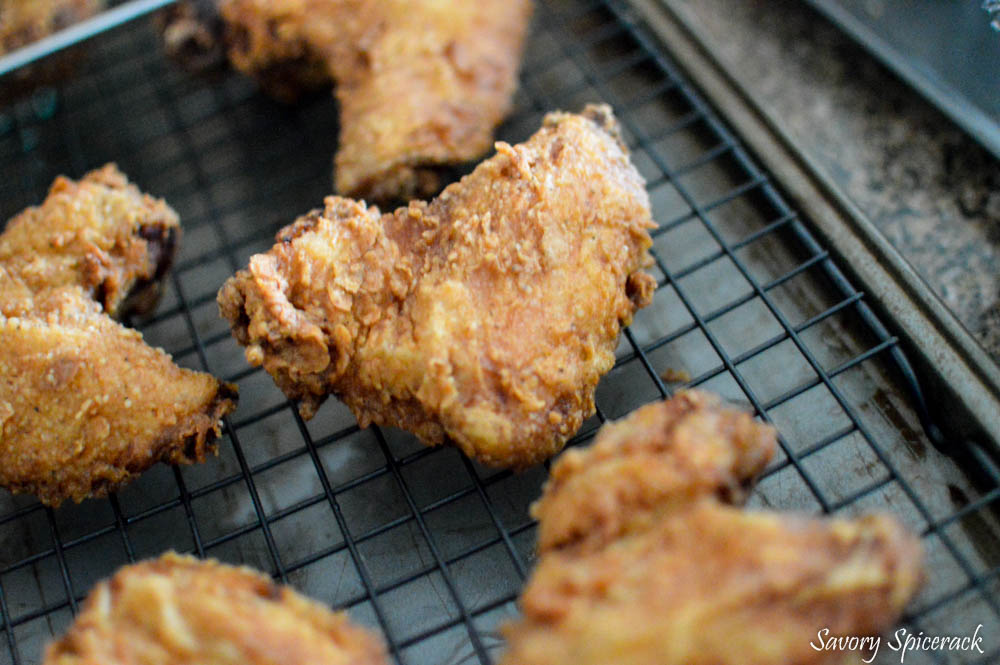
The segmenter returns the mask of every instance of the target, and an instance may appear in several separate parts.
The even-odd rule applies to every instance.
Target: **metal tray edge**
[[[985,443],[994,456],[1000,455],[1000,368],[919,275],[856,206],[841,193],[820,167],[797,147],[779,123],[714,56],[710,40],[696,26],[678,0],[629,0],[629,3],[721,114],[738,132],[753,155],[778,178],[777,184],[807,216],[810,224],[840,259],[843,267],[871,295],[871,305],[882,312],[895,329],[909,357],[914,362],[934,417],[944,426],[947,438]]]
[[[907,63],[905,57],[885,40],[848,12],[825,0],[805,0],[807,4],[879,59],[882,63],[933,104],[970,135],[1000,159],[1000,125],[965,96],[946,82]],[[989,20],[984,10],[984,23]]]
[[[135,0],[101,12],[86,20],[82,21],[0,57],[0,77],[54,53],[91,38],[125,23],[169,5],[175,4],[176,0]]]

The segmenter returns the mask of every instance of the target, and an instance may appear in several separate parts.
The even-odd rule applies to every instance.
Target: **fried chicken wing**
[[[345,613],[336,613],[251,569],[169,553],[157,559],[124,567],[113,578],[97,585],[66,635],[46,649],[44,665],[287,665],[383,665],[388,661],[380,639],[350,622]]]
[[[748,482],[761,472],[773,453],[774,429],[754,422],[748,415],[720,407],[717,397],[684,391],[668,401],[648,405],[619,422],[603,426],[589,450],[566,452],[555,465],[541,500],[532,509],[539,519],[540,559],[520,598],[522,617],[502,629],[509,642],[503,665],[845,665],[845,653],[815,650],[810,644],[824,627],[833,635],[874,636],[894,625],[923,580],[921,544],[891,517],[875,515],[856,519],[820,519],[784,513],[746,511],[728,504],[744,500]]]
[[[61,176],[56,178],[43,205],[29,208],[10,220],[0,239],[0,267],[31,294],[64,286],[78,285],[112,317],[148,313],[158,301],[160,284],[170,267],[178,244],[180,230],[178,216],[165,202],[142,193],[113,165],[109,164],[76,182]],[[32,305],[18,299],[4,298],[0,312],[8,316],[23,315]]]
[[[414,202],[390,215],[338,196],[281,232],[272,251],[257,256],[219,291],[220,308],[253,365],[263,365],[289,397],[301,400],[301,414],[310,418],[330,392],[343,399],[364,427],[373,422],[408,429],[431,446],[449,441],[485,464],[522,468],[555,454],[594,410],[594,391],[599,378],[612,367],[618,332],[650,298],[655,281],[641,270],[649,261],[651,218],[644,182],[630,163],[609,107],[589,107],[583,115],[551,113],[538,133],[518,147],[499,143],[497,153],[430,203]]]
[[[157,462],[188,463],[204,460],[219,432],[219,420],[236,407],[235,386],[221,383],[211,376],[176,367],[167,354],[145,345],[140,334],[113,321],[111,316],[147,311],[155,304],[159,282],[170,265],[180,233],[176,214],[163,202],[142,194],[111,165],[75,182],[59,177],[44,203],[13,218],[0,238],[0,485],[16,492],[32,492],[48,505],[107,494]]]
[[[771,427],[758,423],[747,413],[722,407],[717,397],[704,393],[686,390],[670,400],[644,406],[618,422],[603,427],[590,447],[566,451],[553,465],[541,498],[532,507],[532,515],[539,520],[538,549],[543,554],[551,549],[572,547],[587,551],[597,549],[627,533],[644,528],[665,513],[705,496],[716,496],[729,503],[742,505],[754,480],[765,468],[775,449],[775,432]]]
[[[649,529],[632,533],[600,550],[582,555],[556,551],[544,555],[521,597],[523,619],[505,629],[509,648],[502,665],[708,665],[843,665],[844,652],[816,651],[810,645],[821,628],[829,628],[831,635],[874,636],[893,626],[922,579],[920,543],[889,517],[873,516],[855,520],[821,520],[776,513],[754,513],[723,505],[713,499],[702,499],[692,506],[664,516]]]
[[[272,97],[291,102],[304,91],[335,84],[342,117],[335,178],[338,193],[376,201],[395,201],[430,195],[440,189],[440,167],[476,159],[490,148],[493,131],[509,110],[532,6],[530,0],[415,0],[219,0],[217,5],[224,22],[225,37],[219,39],[202,1],[180,11],[164,32],[168,47],[188,63],[208,61],[220,42],[228,45],[228,56],[236,68],[257,78]]]

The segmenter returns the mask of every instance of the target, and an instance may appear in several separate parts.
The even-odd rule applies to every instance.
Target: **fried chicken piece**
[[[808,518],[785,514],[748,512],[721,504],[714,499],[705,499],[663,517],[650,528],[626,536],[603,549],[581,555],[557,551],[545,553],[521,597],[523,619],[505,628],[509,648],[502,665],[701,665],[843,665],[846,656],[842,652],[814,650],[810,645],[820,628],[829,628],[831,635],[874,636],[893,626],[922,580],[920,543],[889,516],[871,516],[856,520]]]
[[[775,430],[757,422],[748,414],[722,407],[717,396],[687,390],[667,401],[646,405],[619,421],[602,427],[591,447],[567,451],[554,463],[541,498],[532,506],[532,515],[539,520],[538,552],[570,547],[577,551],[594,551],[632,531],[643,529],[666,513],[705,496],[715,496],[728,503],[743,504],[754,481],[771,459],[775,446]]]
[[[489,149],[494,129],[508,113],[532,8],[531,0],[481,0],[474,2],[427,0],[217,0],[218,10],[225,22],[225,35],[221,40],[203,1],[180,10],[165,32],[168,49],[178,53],[186,63],[208,60],[219,41],[228,45],[229,58],[236,68],[257,78],[268,93],[282,101],[293,101],[304,92],[335,84],[341,111],[341,131],[336,162],[336,190],[344,195],[376,201],[404,201],[438,192],[442,167],[477,159]]]
[[[429,203],[414,202],[390,215],[339,197],[327,198],[325,210],[312,212],[278,234],[278,243],[266,254],[258,255],[220,290],[219,305],[252,364],[264,366],[287,396],[300,400],[301,415],[310,418],[331,392],[351,407],[362,427],[374,423],[408,429],[429,446],[451,441],[471,457],[489,465],[522,468],[554,455],[594,410],[594,391],[600,376],[612,368],[618,332],[649,299],[656,282],[640,269],[649,263],[651,214],[642,178],[630,163],[609,107],[593,105],[580,115],[555,112],[529,141],[514,147],[498,142],[498,153]]]
[[[140,193],[115,167],[109,165],[78,182],[57,178],[45,202],[14,217],[0,238],[0,485],[16,492],[33,492],[46,505],[57,506],[67,498],[78,501],[112,491],[157,462],[188,463],[204,461],[220,431],[219,420],[236,407],[236,388],[208,375],[176,367],[168,355],[143,343],[141,335],[116,323],[109,317],[147,311],[155,305],[159,282],[172,261],[180,231],[176,214],[163,202]]]
[[[235,390],[206,374],[178,368],[167,354],[144,343],[140,334],[109,319],[95,302],[85,297],[78,287],[64,287],[39,294],[32,317],[0,317],[0,484],[12,491],[35,493],[43,503],[56,506],[69,497],[78,502],[89,496],[103,496],[158,462],[185,464],[204,461],[214,447],[212,440],[218,435],[220,418],[235,408]]]
[[[0,56],[27,45],[98,13],[104,6],[104,0],[0,0]]]
[[[78,285],[112,317],[147,313],[154,308],[159,296],[160,283],[171,266],[179,240],[180,229],[177,214],[163,201],[142,193],[112,163],[88,174],[79,183],[61,176],[56,178],[43,205],[26,209],[10,221],[0,239],[0,267],[31,293],[64,286]],[[32,305],[19,299],[3,298],[0,313],[9,316],[24,315]]]
[[[44,665],[206,665],[382,665],[388,662],[384,648],[377,636],[351,623],[345,613],[336,613],[247,567],[237,567],[170,553],[161,557],[122,568],[109,581],[98,583],[66,635],[46,649]]]

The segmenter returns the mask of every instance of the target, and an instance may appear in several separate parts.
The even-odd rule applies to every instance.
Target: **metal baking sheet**
[[[0,493],[0,663],[38,663],[44,643],[65,629],[90,586],[125,563],[175,549],[255,566],[365,623],[385,638],[397,663],[433,665],[494,662],[502,649],[497,626],[516,614],[516,597],[533,563],[534,525],[527,510],[547,476],[543,465],[518,475],[478,467],[451,449],[426,449],[404,432],[375,428],[360,431],[346,407],[331,399],[314,420],[304,423],[264,371],[250,369],[214,305],[215,290],[253,253],[269,248],[275,230],[319,203],[328,191],[338,116],[334,100],[322,97],[293,108],[276,105],[238,74],[200,80],[176,68],[154,47],[157,37],[149,19],[142,18],[95,37],[80,75],[59,89],[0,108],[0,217],[40,201],[56,173],[78,174],[113,159],[145,190],[166,198],[181,214],[186,236],[165,297],[153,318],[133,322],[150,342],[171,351],[177,361],[239,383],[241,407],[227,424],[219,457],[195,468],[156,468],[112,498],[46,511],[31,498]],[[754,506],[848,515],[874,509],[891,510],[924,537],[932,576],[906,620],[913,629],[958,634],[981,622],[985,635],[1000,635],[997,569],[1000,537],[992,495],[931,444],[922,430],[911,385],[900,373],[898,337],[876,324],[869,296],[850,282],[811,230],[811,220],[781,193],[778,181],[753,158],[624,1],[548,0],[539,3],[514,112],[498,136],[514,143],[532,134],[546,111],[603,99],[617,108],[635,163],[647,179],[656,219],[654,272],[660,283],[653,305],[639,313],[618,347],[618,363],[598,387],[598,411],[571,444],[586,444],[600,424],[687,385],[714,391],[779,425],[783,447],[751,500]],[[961,662],[913,655],[906,662]]]
[[[979,0],[805,0],[851,35],[953,119],[959,125],[1000,158],[1000,33],[991,26],[991,18]]]

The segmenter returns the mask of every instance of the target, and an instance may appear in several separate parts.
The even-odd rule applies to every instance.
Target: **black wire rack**
[[[172,549],[254,566],[380,631],[397,663],[493,663],[503,649],[497,626],[516,614],[516,597],[532,565],[535,526],[526,510],[547,476],[543,466],[518,474],[481,468],[450,448],[426,449],[404,432],[374,427],[361,431],[346,408],[332,399],[307,423],[262,370],[248,368],[215,304],[215,291],[251,254],[269,248],[274,232],[328,194],[338,110],[329,95],[289,108],[271,102],[247,79],[232,72],[195,78],[164,59],[152,21],[139,17],[86,43],[86,58],[71,81],[0,105],[0,211],[5,219],[41,199],[56,173],[76,175],[113,160],[143,189],[167,199],[181,214],[185,232],[182,251],[157,315],[134,323],[148,341],[169,351],[181,363],[239,383],[241,407],[226,423],[218,458],[196,467],[154,469],[116,495],[52,511],[30,497],[0,496],[0,663],[38,663],[44,644],[67,627],[90,587],[121,565]],[[781,429],[780,453],[759,485],[751,504],[814,513],[854,514],[875,509],[891,510],[924,537],[930,578],[905,620],[908,629],[929,634],[970,634],[982,623],[987,654],[911,653],[906,663],[996,663],[1000,630],[1000,486],[973,480],[929,440],[921,427],[923,396],[890,327],[882,323],[793,207],[622,0],[539,1],[514,112],[498,134],[512,143],[529,137],[549,109],[579,109],[588,101],[612,103],[654,204],[656,299],[623,334],[615,367],[598,387],[598,411],[570,444],[586,443],[602,423],[687,385],[707,389],[748,407]]]

